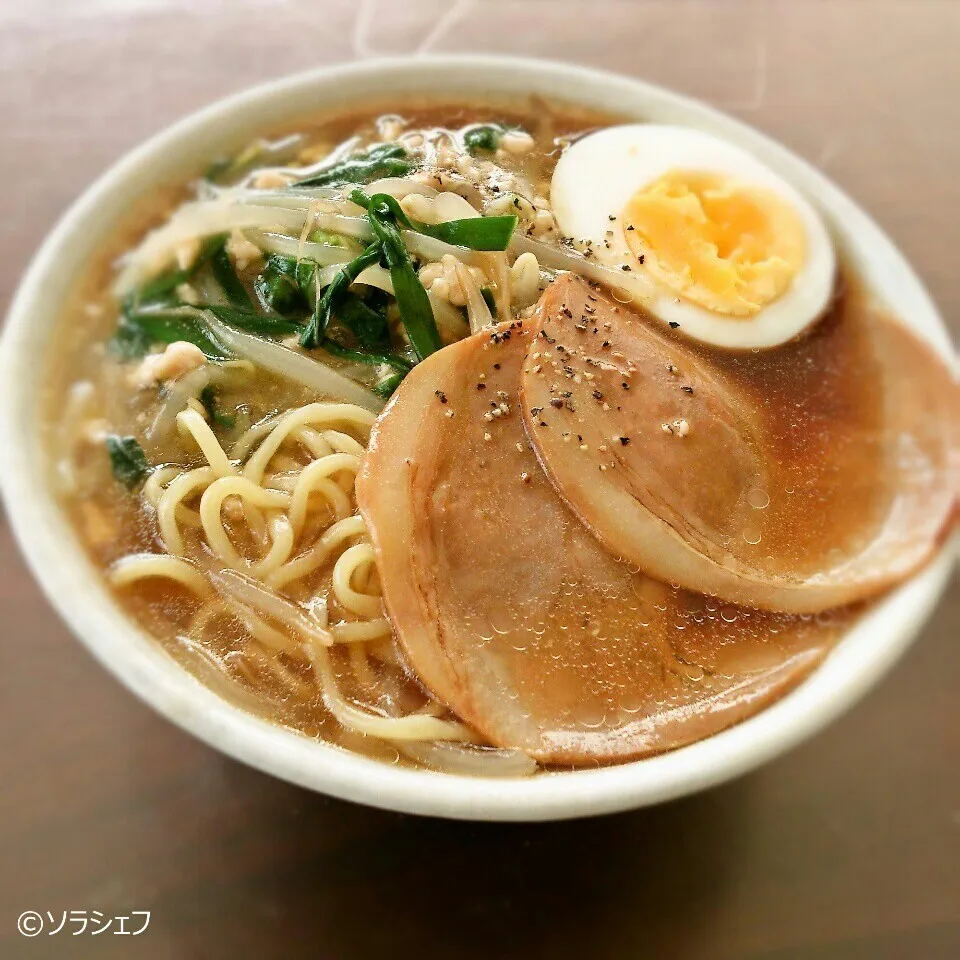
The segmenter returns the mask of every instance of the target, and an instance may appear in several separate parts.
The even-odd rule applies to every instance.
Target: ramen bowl
[[[463,819],[531,821],[593,815],[649,805],[698,791],[738,776],[783,753],[828,724],[871,688],[912,643],[943,589],[950,572],[953,552],[948,548],[918,574],[873,604],[806,681],[761,713],[706,739],[654,757],[604,768],[546,772],[524,779],[483,779],[393,765],[356,754],[258,718],[218,697],[166,654],[160,644],[124,615],[79,543],[51,488],[41,429],[42,412],[35,379],[35,357],[42,356],[64,306],[84,268],[134,204],[156,186],[187,175],[227,147],[238,147],[256,132],[328,108],[405,95],[476,96],[534,94],[639,120],[695,127],[747,149],[802,192],[817,206],[845,257],[871,293],[950,361],[950,340],[932,302],[908,263],[871,219],[811,166],[759,133],[703,105],[645,83],[600,72],[547,62],[489,57],[446,57],[423,60],[374,61],[311,72],[265,84],[216,104],[177,123],[122,159],[74,204],[39,250],[13,302],[4,332],[0,360],[0,422],[6,465],[0,476],[12,527],[30,566],[49,599],[78,638],[128,688],[170,720],[221,752],[290,782],[337,797],[398,811]]]

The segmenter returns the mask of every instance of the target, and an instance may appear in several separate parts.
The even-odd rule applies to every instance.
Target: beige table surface
[[[848,716],[792,754],[728,786],[659,808],[586,822],[532,826],[467,825],[392,815],[326,799],[269,778],[222,757],[155,716],[102,671],[57,621],[25,571],[4,521],[0,526],[0,957],[221,958],[514,957],[931,960],[960,957],[960,590],[957,581],[903,664]],[[307,67],[385,53],[485,50],[547,56],[615,69],[703,98],[762,128],[820,166],[872,212],[918,266],[956,334],[960,308],[960,3],[949,0],[815,0],[811,2],[463,0],[0,0],[0,303],[7,302],[29,257],[58,214],[101,170],[137,142],[185,113],[257,81]],[[24,910],[152,910],[151,926],[141,937],[18,937],[15,918]]]

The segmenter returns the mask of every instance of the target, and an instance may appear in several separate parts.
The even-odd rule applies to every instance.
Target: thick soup
[[[450,771],[505,776],[639,758],[701,739],[761,709],[807,677],[870,600],[926,563],[949,533],[956,487],[956,385],[943,363],[839,267],[832,239],[813,206],[790,185],[743,150],[695,130],[615,120],[533,100],[519,105],[395,103],[308,122],[218,159],[192,183],[158,190],[91,269],[67,315],[48,382],[50,468],[79,536],[125,610],[187,668],[224,697],[267,719],[368,755]]]

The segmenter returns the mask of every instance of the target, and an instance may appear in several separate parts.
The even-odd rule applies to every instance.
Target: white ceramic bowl
[[[370,98],[402,97],[403,93],[465,95],[536,93],[645,120],[693,125],[745,146],[803,191],[822,211],[854,265],[879,297],[947,356],[952,355],[949,338],[935,308],[912,269],[872,220],[815,169],[763,135],[701,104],[635,80],[560,64],[520,59],[461,57],[369,62],[316,71],[269,83],[218,103],[174,125],[122,159],[75,203],[40,248],[10,309],[0,356],[0,437],[5,463],[0,475],[13,528],[28,562],[51,602],[87,648],[132,691],[172,721],[223,752],[278,777],[335,796],[395,810],[466,819],[541,820],[603,813],[655,803],[706,788],[752,769],[812,735],[861,697],[905,651],[932,609],[949,575],[950,557],[946,555],[884,599],[842,641],[808,681],[773,706],[716,736],[661,756],[607,768],[543,775],[525,780],[483,780],[389,766],[310,739],[255,718],[221,700],[182,669],[116,607],[49,490],[38,431],[37,359],[43,356],[63,302],[93,252],[133,202],[157,183],[188,175],[226,147],[239,147],[253,134],[283,122]]]

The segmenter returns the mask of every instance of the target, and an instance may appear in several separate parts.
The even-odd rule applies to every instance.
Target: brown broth
[[[851,550],[874,530],[889,501],[871,492],[871,479],[882,466],[880,445],[869,441],[883,433],[883,394],[871,341],[890,322],[875,311],[853,277],[846,277],[830,315],[802,339],[765,353],[721,356],[703,347],[715,368],[740,382],[772,429],[779,461],[775,481],[792,488],[793,506],[781,524],[770,524],[760,548],[802,571],[811,547],[829,533],[840,549]],[[72,385],[85,379],[95,384],[97,410],[117,433],[141,434],[156,405],[156,397],[132,397],[122,389],[123,368],[104,346],[118,318],[110,287],[115,260],[189,195],[185,185],[170,185],[152,192],[96,257],[65,311],[47,374],[44,397],[53,470],[60,421]],[[223,696],[250,711],[298,731],[395,762],[401,757],[391,745],[344,731],[330,718],[315,692],[294,697],[268,670],[236,668],[243,631],[237,620],[226,617],[211,626],[203,649],[184,641],[185,628],[201,604],[178,586],[154,582],[114,592],[119,605],[175,658]],[[457,127],[490,119],[523,125],[535,136],[537,147],[519,167],[538,189],[546,190],[560,149],[558,141],[615,119],[548,103],[436,104],[409,101],[402,104],[380,103],[332,117],[270,131],[271,137],[298,131],[319,148],[332,147],[349,136],[372,137],[377,116],[397,112],[413,127]],[[762,615],[686,594],[669,605],[687,611],[668,627],[678,661],[688,666],[690,684],[722,668],[724,647],[757,634],[757,623],[769,634],[772,650],[808,645],[812,630],[832,643],[860,615],[858,610],[837,611],[818,618]],[[100,570],[130,552],[163,550],[152,511],[114,484],[104,449],[85,444],[75,460],[81,494],[61,498],[89,557]],[[262,375],[245,399],[251,421],[305,402],[305,392]],[[312,681],[303,667],[291,661],[285,666],[306,690]],[[858,470],[840,470],[836,456],[841,447],[860,464]],[[183,447],[164,459],[200,463],[197,451]],[[343,657],[336,663],[339,680],[350,694],[351,673]],[[412,683],[398,674],[390,682],[396,690],[410,689]],[[325,583],[331,571],[319,570],[313,585]],[[847,485],[838,497],[833,486],[839,475]]]

